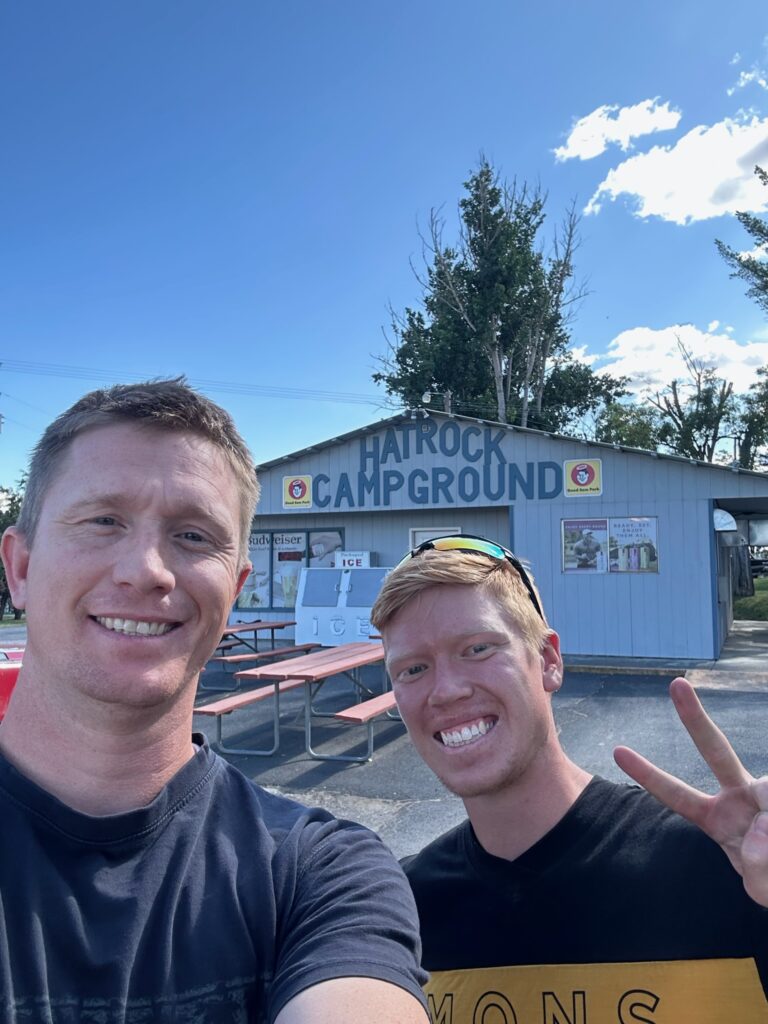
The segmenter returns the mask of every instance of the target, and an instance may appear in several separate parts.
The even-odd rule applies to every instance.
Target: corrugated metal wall
[[[409,546],[409,528],[445,527],[488,536],[514,546],[519,556],[531,562],[550,619],[569,654],[650,657],[715,658],[720,650],[717,624],[712,500],[731,496],[768,494],[768,478],[551,437],[438,417],[367,432],[260,472],[263,492],[256,528],[344,528],[346,549],[375,551],[380,565],[394,564]],[[658,573],[563,573],[561,519],[657,516]],[[598,458],[602,463],[602,496],[568,496],[563,489],[563,462]],[[310,510],[283,510],[283,478],[291,475],[312,476],[315,504]]]

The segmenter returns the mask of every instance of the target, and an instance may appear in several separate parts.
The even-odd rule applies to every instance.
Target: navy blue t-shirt
[[[334,977],[367,976],[394,983],[422,999],[417,918],[412,897],[398,864],[375,835],[363,828],[266,792],[203,745],[149,806],[121,814],[96,818],[73,810],[26,778],[0,756],[0,1023],[129,1024],[182,1021],[191,1024],[228,1024],[272,1021],[287,1001],[309,986]]]

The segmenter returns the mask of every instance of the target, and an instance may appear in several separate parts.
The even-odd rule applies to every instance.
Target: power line
[[[386,396],[325,390],[249,384],[188,377],[189,384],[203,390],[281,399],[342,403],[393,408],[401,404]],[[143,379],[150,379],[154,374],[140,374],[78,366],[7,359],[1,359],[0,369],[9,372],[69,379],[82,379],[110,383],[132,382]]]

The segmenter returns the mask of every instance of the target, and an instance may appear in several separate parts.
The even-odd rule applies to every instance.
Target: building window
[[[253,531],[249,539],[249,559],[253,565],[235,605],[236,611],[293,610],[295,606],[300,571],[303,566],[322,567],[333,566],[336,551],[343,549],[344,533],[343,529],[303,530],[285,530]]]

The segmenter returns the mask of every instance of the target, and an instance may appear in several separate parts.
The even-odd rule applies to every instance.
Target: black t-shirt
[[[741,880],[720,848],[700,831],[666,809],[641,789],[594,779],[566,815],[548,834],[513,862],[490,855],[480,845],[467,821],[402,863],[416,896],[421,925],[424,966],[433,974],[427,988],[433,1020],[448,1024],[477,1020],[493,1006],[499,1024],[583,1020],[591,1024],[619,1024],[637,1020],[655,1022],[768,1021],[768,1009],[763,990],[768,974],[768,913],[747,897]]]
[[[95,818],[70,809],[0,759],[0,1023],[127,1024],[182,1021],[191,1024],[239,1024],[272,1021],[282,1007],[301,990],[326,979],[344,976],[369,976],[394,983],[419,996],[424,975],[417,966],[418,939],[412,898],[397,863],[371,831],[265,792],[203,745],[149,806],[123,814]]]

